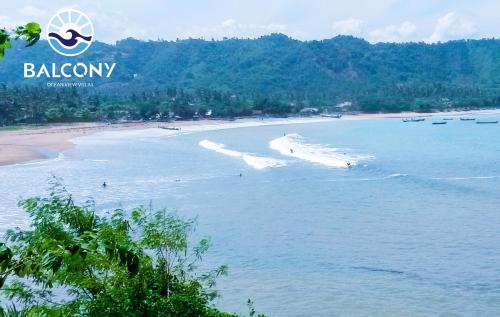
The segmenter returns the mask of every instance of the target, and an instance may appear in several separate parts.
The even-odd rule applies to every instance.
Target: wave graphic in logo
[[[72,29],[71,29],[66,32],[71,34],[71,38],[70,39],[66,39],[57,33],[52,32],[47,35],[50,37],[56,38],[62,45],[69,47],[74,47],[78,42],[79,37],[85,41],[89,42],[92,40],[92,36],[84,36]]]
[[[77,10],[71,9],[61,11],[54,15],[49,22],[47,29],[47,36],[50,46],[58,53],[65,56],[76,56],[81,54],[89,48],[93,40],[94,30],[91,20],[83,13]]]

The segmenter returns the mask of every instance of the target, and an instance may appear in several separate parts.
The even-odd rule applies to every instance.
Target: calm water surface
[[[214,245],[204,264],[208,267],[227,263],[231,274],[217,284],[222,296],[217,303],[220,308],[244,313],[246,298],[252,298],[258,310],[272,316],[500,316],[500,125],[482,125],[454,120],[445,125],[431,125],[432,119],[422,123],[409,123],[388,119],[369,121],[341,121],[322,123],[269,126],[198,132],[169,136],[148,132],[131,134],[124,139],[109,132],[79,139],[77,146],[57,159],[0,168],[0,232],[10,227],[26,225],[27,216],[15,206],[19,198],[46,193],[51,173],[63,178],[66,186],[81,200],[92,196],[101,210],[151,204],[157,208],[168,207],[187,217],[198,216],[198,235],[211,237]],[[352,169],[331,167],[343,160],[353,162]],[[217,144],[215,148],[202,147],[199,143],[204,140]],[[99,186],[104,180],[109,184],[105,190]],[[270,146],[272,140],[282,151]]]

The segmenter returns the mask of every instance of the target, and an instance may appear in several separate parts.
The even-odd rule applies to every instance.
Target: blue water
[[[229,277],[221,279],[217,285],[222,297],[215,302],[219,308],[244,313],[246,298],[252,298],[258,310],[273,316],[499,316],[500,307],[500,126],[454,120],[443,126],[429,123],[404,123],[399,120],[386,119],[369,121],[351,121],[255,127],[191,133],[175,136],[149,137],[146,131],[143,135],[112,140],[97,135],[89,137],[57,159],[0,168],[0,228],[26,225],[27,218],[15,205],[18,198],[46,192],[50,172],[63,178],[66,186],[81,200],[92,195],[101,209],[151,204],[158,208],[167,207],[187,217],[198,217],[198,235],[211,237],[214,245],[204,262],[206,268],[226,263],[230,269]],[[334,168],[279,153],[269,147],[269,141],[282,137],[284,133],[299,134],[304,142],[370,156],[351,168]],[[198,146],[202,139],[225,144],[227,149],[286,161],[286,166],[256,170],[240,158],[226,155]],[[109,188],[99,188],[104,179]]]

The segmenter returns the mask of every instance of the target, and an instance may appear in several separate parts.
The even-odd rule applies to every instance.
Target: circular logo
[[[82,12],[73,9],[69,9],[58,12],[51,18],[46,29],[48,41],[53,50],[62,55],[67,56],[76,56],[81,54],[89,48],[92,42],[94,34],[94,30],[93,25],[89,17]]]

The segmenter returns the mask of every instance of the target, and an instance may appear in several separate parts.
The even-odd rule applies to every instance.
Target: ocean
[[[233,124],[231,129],[194,127],[177,131],[159,130],[104,132],[76,139],[77,146],[52,159],[0,167],[0,232],[15,226],[27,226],[27,216],[15,206],[18,199],[47,193],[51,174],[63,179],[66,187],[80,202],[92,197],[102,212],[117,207],[131,208],[140,205],[167,208],[185,217],[197,217],[198,226],[195,238],[210,237],[213,244],[200,269],[213,268],[224,263],[229,266],[229,276],[221,279],[217,285],[221,296],[215,303],[222,310],[245,313],[247,298],[252,299],[258,311],[273,316],[498,316],[500,312],[500,125],[481,125],[456,119],[445,125],[432,125],[433,119],[405,124],[401,119],[362,120],[342,120],[283,125]],[[103,180],[109,185],[101,188]]]

